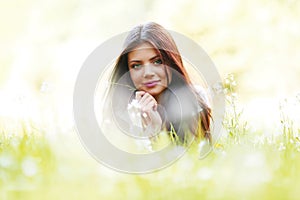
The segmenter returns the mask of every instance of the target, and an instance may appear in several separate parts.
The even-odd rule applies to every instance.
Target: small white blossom
[[[286,146],[281,142],[278,149],[280,151],[282,151],[286,149]]]
[[[214,90],[214,93],[219,94],[223,93],[224,88],[221,82],[217,82],[219,83],[215,83],[212,87],[213,92]]]
[[[130,119],[133,124],[134,125],[141,128],[143,127],[142,125],[141,110],[141,106],[135,98],[130,104],[128,104],[127,108],[129,115]]]
[[[44,93],[49,91],[49,83],[45,81],[41,84],[40,88],[40,92]]]
[[[212,170],[206,167],[201,168],[198,172],[197,175],[201,180],[209,180],[211,179],[213,174]]]
[[[37,171],[38,171],[38,167],[36,161],[32,158],[25,158],[23,162],[22,163],[21,167],[22,167],[23,174],[30,177],[36,175]]]
[[[53,89],[53,85],[46,81],[45,81],[41,84],[40,88],[40,92],[45,93],[49,92]]]
[[[153,152],[152,144],[150,140],[149,139],[146,139],[142,140],[136,140],[136,144],[139,145],[137,146],[143,149],[147,149],[148,151]]]
[[[9,155],[1,155],[0,158],[0,166],[4,168],[8,168],[12,165],[13,161],[12,157]]]
[[[225,84],[229,84],[231,82],[227,79],[225,79]]]

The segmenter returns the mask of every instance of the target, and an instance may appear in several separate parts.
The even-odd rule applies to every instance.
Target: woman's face
[[[166,71],[158,52],[151,44],[147,43],[143,43],[138,46],[128,53],[128,63],[130,75],[133,82],[137,90],[141,90],[147,92],[156,98],[168,85],[168,81]],[[171,81],[171,74],[169,68],[166,66],[167,71],[170,83]]]

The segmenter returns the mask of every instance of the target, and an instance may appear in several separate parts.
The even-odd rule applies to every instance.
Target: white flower
[[[282,151],[286,149],[286,146],[281,142],[278,149],[280,151]]]
[[[133,125],[138,127],[143,128],[141,114],[141,106],[135,98],[130,104],[128,104],[127,108],[131,122],[133,123]]]
[[[202,180],[207,180],[211,179],[213,174],[212,170],[206,167],[201,168],[197,173],[197,176]]]
[[[40,92],[44,93],[49,91],[49,83],[45,81],[41,84],[40,88]]]
[[[222,83],[220,82],[216,83],[212,86],[212,90],[216,93],[214,94],[219,94],[223,93],[224,88]]]
[[[136,140],[136,144],[139,145],[137,146],[143,149],[147,149],[148,151],[153,152],[152,145],[151,141],[149,139],[146,139],[142,140]]]
[[[30,177],[36,175],[37,171],[38,171],[38,167],[36,161],[32,158],[29,157],[25,158],[21,165],[24,176],[25,175]]]
[[[0,166],[4,168],[8,168],[12,165],[13,161],[12,157],[9,155],[1,155],[0,158]]]

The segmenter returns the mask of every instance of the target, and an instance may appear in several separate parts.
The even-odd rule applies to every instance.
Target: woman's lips
[[[161,81],[150,81],[143,84],[145,85],[145,86],[149,88],[154,87]]]

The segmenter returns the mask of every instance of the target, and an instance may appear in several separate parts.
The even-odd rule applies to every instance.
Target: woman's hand
[[[162,124],[162,120],[157,110],[157,102],[154,97],[150,95],[150,94],[143,91],[137,91],[136,94],[136,100],[137,100],[141,107],[141,111],[142,121],[145,128],[145,131],[151,135],[155,135],[156,134],[161,130]]]

